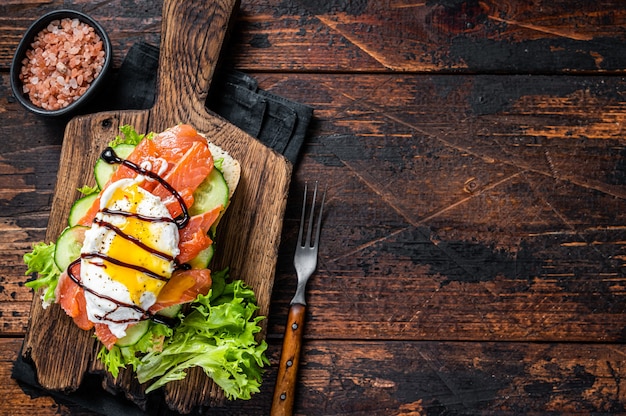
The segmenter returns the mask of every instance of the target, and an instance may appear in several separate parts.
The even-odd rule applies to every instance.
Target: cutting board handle
[[[166,128],[179,123],[197,123],[206,117],[205,102],[219,56],[231,19],[239,0],[165,0],[163,4],[161,41],[158,76],[157,92],[154,106],[151,110],[151,120],[150,124],[152,128]]]

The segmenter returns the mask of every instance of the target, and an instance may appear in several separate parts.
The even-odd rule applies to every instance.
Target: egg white
[[[85,288],[86,307],[89,321],[107,324],[112,334],[119,338],[125,336],[128,323],[142,319],[142,312],[132,308],[121,306],[107,298],[123,303],[137,306],[143,310],[148,310],[156,301],[158,293],[148,290],[141,293],[138,304],[133,301],[127,285],[109,275],[106,268],[102,267],[103,260],[96,258],[82,258],[81,263],[81,281]],[[144,216],[172,218],[162,200],[140,187],[141,198],[134,209],[127,199],[112,200],[116,190],[130,188],[143,178],[123,179],[109,185],[101,196],[101,210],[106,207],[113,210],[131,211]],[[149,231],[143,242],[161,252],[169,254],[174,258],[178,255],[179,232],[175,222],[148,222]],[[98,253],[107,256],[116,233],[94,222],[90,229],[85,234],[85,239],[81,252],[85,254]],[[128,219],[123,216],[98,212],[97,218],[121,228]],[[175,267],[174,262],[169,262],[169,267],[162,272],[169,278]],[[133,258],[120,259],[122,262],[133,263]]]

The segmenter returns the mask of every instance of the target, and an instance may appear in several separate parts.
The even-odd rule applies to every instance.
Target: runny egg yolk
[[[166,282],[150,277],[143,273],[121,266],[105,261],[106,270],[113,280],[120,282],[127,288],[131,301],[137,305],[142,305],[142,296],[147,292],[158,294]]]
[[[140,304],[141,296],[146,292],[159,293],[165,282],[172,274],[172,261],[163,257],[163,255],[172,256],[171,252],[163,253],[163,244],[159,245],[161,238],[162,224],[158,221],[148,221],[134,217],[126,217],[116,227],[132,240],[117,233],[112,239],[108,249],[107,257],[145,269],[163,278],[163,280],[152,277],[136,269],[118,265],[105,260],[107,274],[113,279],[123,284],[127,288],[132,301],[136,304]],[[135,184],[128,187],[117,188],[111,196],[109,204],[123,200],[128,207],[128,213],[137,214],[137,208],[144,199],[144,195],[138,190],[138,186]]]

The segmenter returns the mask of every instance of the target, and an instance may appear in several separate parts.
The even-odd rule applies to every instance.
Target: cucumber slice
[[[116,341],[116,345],[120,347],[126,347],[131,346],[137,343],[141,338],[148,330],[150,325],[150,320],[144,320],[140,321],[133,325],[128,327],[126,331],[126,335]]]
[[[213,169],[211,172],[193,193],[194,198],[194,202],[189,209],[190,216],[196,215],[213,210],[215,208],[221,205],[225,208],[227,206],[229,199],[229,188],[221,172],[217,169]]]
[[[54,255],[54,261],[58,268],[62,271],[66,270],[70,263],[79,258],[81,249],[83,244],[85,231],[89,230],[89,227],[81,226],[75,226],[71,227],[67,227],[61,234],[57,240],[56,243]]]
[[[103,160],[104,159],[99,158],[96,162],[94,169],[94,173],[97,185],[101,190],[104,187],[118,167],[118,165],[110,164]],[[127,144],[120,144],[112,148],[120,158],[127,158],[131,154],[135,147],[135,146]]]
[[[177,305],[173,305],[163,309],[158,312],[157,313],[157,314],[162,315],[169,318],[176,318],[178,314],[181,310],[182,309],[182,305],[178,304]]]
[[[69,216],[68,221],[70,227],[77,225],[79,220],[84,217],[84,216],[97,198],[98,194],[94,193],[83,197],[77,200],[71,207]]]
[[[214,244],[205,249],[200,252],[195,258],[188,262],[192,269],[204,269],[208,268],[210,262],[213,257],[214,253]]]

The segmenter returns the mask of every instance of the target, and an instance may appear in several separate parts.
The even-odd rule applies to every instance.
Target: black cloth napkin
[[[296,164],[313,112],[312,108],[259,89],[256,80],[248,75],[237,71],[216,71],[207,102],[207,108],[237,126],[269,147],[284,155],[292,164]],[[99,100],[97,110],[137,110],[150,108],[154,104],[159,53],[159,49],[147,43],[139,42],[132,46],[116,76],[112,80],[106,96]],[[12,370],[12,377],[19,382],[26,393],[33,397],[49,394],[62,402],[76,405],[109,416],[142,416],[147,414],[136,406],[122,399],[106,394],[93,394],[97,390],[102,390],[97,381],[87,379],[78,391],[70,394],[44,391],[37,381],[34,369],[31,364],[24,361],[20,352]],[[159,409],[158,414],[166,414],[167,410]]]
[[[255,79],[244,73],[232,70],[227,71],[217,69],[206,104],[208,109],[221,116],[271,148],[282,154],[290,161],[295,164],[306,136],[306,132],[314,111],[308,106],[292,101],[260,89]],[[154,101],[159,53],[159,49],[153,45],[140,41],[132,46],[123,63],[114,83],[109,98],[110,109],[120,110],[125,109],[149,109]]]

